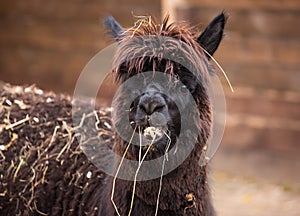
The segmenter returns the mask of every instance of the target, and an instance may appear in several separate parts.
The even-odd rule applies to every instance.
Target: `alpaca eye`
[[[146,107],[144,105],[140,104],[139,107],[142,111],[146,113],[147,111]]]
[[[184,94],[187,94],[189,91],[189,89],[184,85],[180,87],[180,92]]]
[[[155,107],[156,108],[152,111],[155,112],[159,112],[163,110],[164,106],[159,106]]]

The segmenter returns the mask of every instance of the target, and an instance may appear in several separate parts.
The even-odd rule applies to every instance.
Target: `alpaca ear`
[[[203,49],[204,49],[212,56],[217,49],[219,45],[224,34],[224,27],[226,23],[228,16],[223,13],[221,13],[221,14],[214,18],[211,22],[206,28],[202,34],[198,37],[197,41]],[[206,52],[206,54],[209,60],[210,58],[210,57]]]
[[[121,25],[115,20],[113,16],[108,16],[103,22],[103,23],[108,30],[109,32],[116,41],[120,41],[122,37],[122,35],[124,32],[124,31]]]

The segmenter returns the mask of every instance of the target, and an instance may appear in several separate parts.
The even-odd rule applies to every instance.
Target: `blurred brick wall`
[[[154,15],[160,18],[160,0],[62,0],[64,1],[54,0],[47,1],[41,0],[14,0],[8,1],[4,0],[0,0],[0,80],[6,82],[17,84],[30,84],[35,83],[42,88],[59,92],[63,92],[72,93],[77,79],[81,71],[88,61],[99,51],[107,45],[113,42],[111,38],[105,34],[101,20],[111,13],[123,26],[130,26],[135,22],[131,12],[137,15]]]
[[[226,82],[223,86],[226,90],[228,112],[226,129],[222,145],[230,148],[239,149],[246,152],[250,149],[266,149],[283,152],[300,152],[300,28],[298,28],[300,21],[300,0],[275,0],[271,1],[267,0],[254,1],[242,0],[237,1],[229,0],[175,0],[163,0],[163,11],[170,12],[173,20],[186,20],[202,29],[218,14],[225,9],[230,15],[226,28],[227,34],[215,56],[227,73],[235,89],[234,93],[230,92]]]
[[[72,93],[77,79],[81,71],[88,61],[102,48],[112,42],[111,38],[106,35],[102,25],[99,20],[110,14],[114,15],[123,26],[131,26],[134,21],[131,12],[138,15],[154,15],[160,18],[161,4],[165,13],[169,12],[174,20],[186,20],[203,28],[216,15],[224,9],[229,12],[230,18],[226,27],[228,33],[216,54],[217,59],[225,69],[235,89],[235,93],[230,93],[225,83],[224,87],[227,91],[228,120],[223,145],[231,147],[244,149],[255,148],[266,148],[281,151],[299,150],[300,141],[300,28],[298,28],[300,21],[300,2],[296,0],[251,1],[245,0],[236,1],[228,0],[152,0],[68,0],[64,1],[22,0],[0,1],[0,80],[16,84],[36,83],[44,89]]]
[[[236,85],[244,85],[262,88],[274,88],[280,90],[287,90],[300,91],[300,63],[299,59],[300,55],[300,28],[298,28],[300,20],[300,1],[294,0],[287,0],[283,1],[279,0],[270,1],[266,0],[256,1],[241,0],[237,1],[229,0],[217,0],[213,1],[203,0],[186,0],[185,8],[177,8],[177,15],[179,20],[187,20],[196,25],[203,27],[216,15],[224,10],[228,12],[230,16],[226,27],[227,35],[224,42],[221,47],[216,56],[222,60],[223,65],[228,71],[232,82]]]

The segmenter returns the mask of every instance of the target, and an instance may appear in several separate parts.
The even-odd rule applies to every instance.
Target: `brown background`
[[[264,177],[268,176],[282,182],[288,181],[300,185],[299,175],[300,165],[299,159],[300,149],[300,20],[300,0],[242,0],[238,1],[226,0],[162,0],[66,0],[62,1],[54,0],[49,1],[37,0],[0,0],[0,80],[14,84],[30,84],[35,83],[43,89],[72,94],[77,79],[82,69],[93,56],[104,47],[113,42],[111,38],[106,35],[100,20],[112,13],[123,26],[130,26],[135,22],[131,12],[137,15],[153,15],[160,18],[162,10],[171,14],[173,20],[185,20],[202,28],[215,16],[225,9],[230,15],[226,29],[227,34],[215,57],[227,73],[236,91],[232,94],[225,82],[223,87],[226,91],[228,111],[226,129],[221,148],[215,160],[221,169],[239,172],[259,173]],[[244,164],[240,168],[237,164]]]
[[[232,94],[224,81],[224,87],[226,91],[228,112],[226,128],[221,147],[214,160],[217,168],[229,172],[251,176],[257,176],[270,181],[291,184],[300,192],[300,77],[300,30],[299,26],[300,20],[300,1],[294,0],[251,0],[240,0],[236,1],[228,0],[194,0],[178,1],[165,0],[163,6],[166,11],[171,9],[174,20],[188,20],[193,24],[204,27],[219,11],[225,10],[230,15],[226,30],[226,36],[216,54],[216,58],[226,71],[236,91]]]
[[[224,68],[235,88],[235,93],[227,92],[228,118],[227,131],[224,138],[226,144],[248,151],[252,149],[263,149],[288,154],[296,149],[299,154],[300,142],[300,28],[298,28],[300,21],[300,2],[295,0],[251,1],[242,0],[238,1],[224,0],[209,1],[205,0],[198,1],[194,0],[187,0],[184,5],[179,1],[171,7],[175,12],[175,20],[188,20],[201,26],[209,21],[216,14],[224,9],[228,12],[230,16],[228,21],[226,38],[215,56]]]
[[[150,14],[160,17],[160,4],[159,0],[93,0],[63,0],[65,1],[53,0],[48,1],[40,0],[14,0],[8,1],[4,0],[0,0],[0,80],[14,84],[37,83],[40,87],[58,92],[63,92],[72,93],[79,75],[82,69],[93,56],[104,47],[113,42],[111,38],[105,34],[105,29],[103,28],[102,21],[107,15],[113,15],[122,24],[126,26],[132,25],[134,19],[131,13],[139,15]]]

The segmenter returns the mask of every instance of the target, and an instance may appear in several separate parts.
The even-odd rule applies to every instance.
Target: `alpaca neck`
[[[155,215],[156,206],[158,201],[158,215],[192,215],[211,216],[215,214],[210,200],[210,195],[207,180],[207,165],[203,166],[199,166],[198,161],[192,157],[188,157],[181,165],[171,172],[162,177],[162,184],[160,184],[160,178],[158,178],[146,181],[137,181],[134,196],[132,194],[133,188],[133,181],[117,179],[115,183],[114,195],[113,199],[119,211],[120,215],[128,215],[132,199],[134,197],[132,215]],[[101,215],[117,215],[114,207],[110,199],[112,191],[113,179],[112,177],[108,177],[104,196],[106,200],[103,205],[102,209],[104,209]],[[161,192],[159,197],[158,195],[158,191],[161,186]],[[148,213],[143,214],[145,211]]]
[[[184,213],[188,212],[187,216],[188,215],[212,215],[210,214],[199,214],[200,209],[204,210],[210,208],[209,190],[207,182],[207,166],[200,167],[197,162],[199,161],[187,160],[176,169],[167,175],[163,176],[161,188],[161,193],[159,199],[159,209],[163,211],[171,211],[177,215],[184,215]],[[148,181],[142,182],[138,182],[136,191],[136,195],[141,199],[148,205],[155,206],[158,198],[158,192],[160,185],[160,179],[156,179]]]

